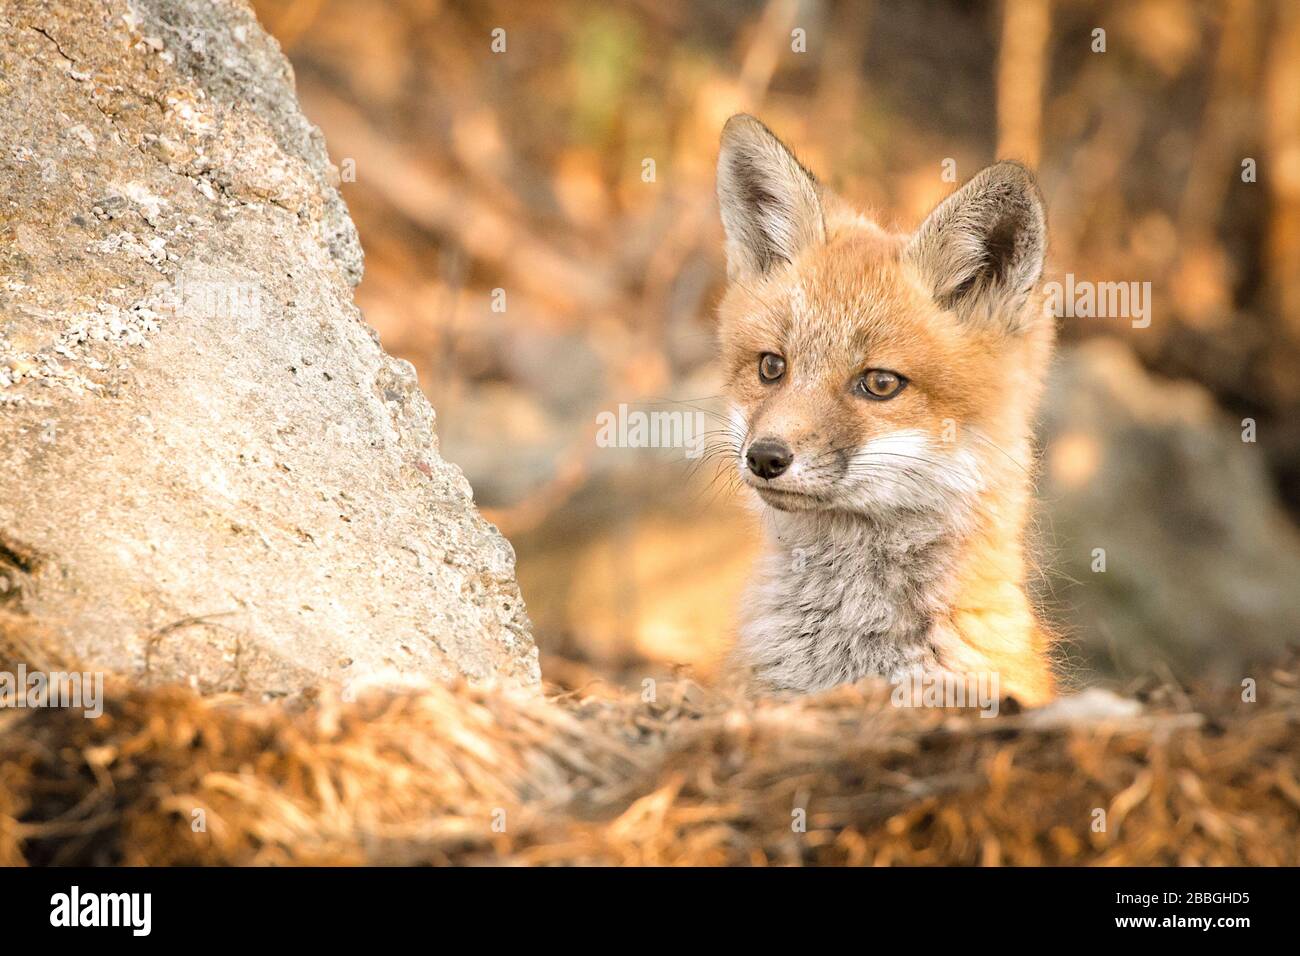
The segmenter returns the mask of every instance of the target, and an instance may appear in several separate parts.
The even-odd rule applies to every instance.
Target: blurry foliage
[[[1300,504],[1300,5],[1283,0],[1049,2],[1045,0],[695,3],[679,0],[547,3],[391,0],[256,0],[257,12],[294,61],[306,113],[323,127],[335,162],[355,158],[358,178],[343,189],[367,251],[367,275],[357,299],[389,350],[413,362],[438,413],[445,454],[464,467],[481,502],[520,550],[520,573],[544,649],[616,662],[645,658],[658,633],[678,658],[690,639],[713,648],[728,627],[731,593],[719,598],[709,618],[654,619],[654,609],[674,603],[652,583],[701,571],[701,516],[709,514],[708,536],[731,535],[730,561],[743,566],[755,534],[724,487],[701,491],[713,474],[626,450],[597,455],[591,437],[594,415],[619,404],[714,396],[710,311],[724,275],[712,180],[718,129],[732,111],[758,112],[833,187],[900,228],[911,228],[948,190],[940,164],[952,157],[962,181],[1007,149],[1034,157],[1052,221],[1051,270],[1097,281],[1151,281],[1155,320],[1142,330],[1121,319],[1063,320],[1065,342],[1102,334],[1125,339],[1149,370],[1202,383],[1232,415],[1257,417],[1273,473],[1293,514]],[[601,634],[582,633],[571,609],[601,572],[611,623]],[[642,560],[648,547],[669,549],[677,564]],[[1259,182],[1241,182],[1243,158],[1258,160]],[[790,30],[807,30],[807,53],[791,52]],[[491,31],[507,30],[507,53],[491,53]],[[495,288],[506,290],[507,312],[490,310]],[[1106,53],[1091,51],[1097,27],[1107,32]],[[640,178],[645,158],[656,160],[656,182]]]
[[[622,11],[597,7],[577,23],[573,39],[571,88],[573,119],[571,140],[598,148],[609,145],[618,124],[618,114],[624,108],[634,79],[633,70],[640,44],[640,35],[635,22]]]

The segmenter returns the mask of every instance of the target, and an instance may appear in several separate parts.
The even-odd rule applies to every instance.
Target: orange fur
[[[787,164],[754,126],[741,124],[739,149],[749,151],[721,185],[728,158],[726,132],[719,182],[733,258],[733,280],[719,306],[719,336],[727,390],[743,423],[739,452],[769,435],[788,447],[795,461],[814,464],[849,449],[869,448],[872,441],[903,435],[923,448],[960,449],[977,489],[953,505],[950,566],[939,590],[942,606],[929,618],[937,668],[953,671],[998,673],[1002,690],[1031,705],[1050,700],[1055,686],[1049,661],[1050,634],[1039,622],[1024,589],[1026,562],[1022,542],[1031,486],[1032,422],[1051,352],[1055,329],[1036,290],[1008,299],[1015,314],[1000,314],[1004,299],[988,307],[988,317],[962,315],[935,290],[935,251],[924,249],[929,261],[919,256],[911,236],[890,234],[818,187],[820,222],[796,224],[746,259],[734,250],[738,240],[753,241],[773,219],[771,207],[751,224],[725,205],[768,201],[790,177],[810,176],[790,158]],[[775,481],[745,473],[740,472],[767,505],[781,512],[855,510],[838,489],[797,478],[798,465]],[[856,377],[872,367],[905,375],[907,388],[888,401],[865,401],[851,389]],[[765,352],[782,356],[786,369],[779,383],[761,380],[755,368]],[[805,183],[777,213],[807,218],[810,193]],[[1000,173],[1017,185],[1033,180],[1017,166]],[[734,184],[753,169],[761,188]]]

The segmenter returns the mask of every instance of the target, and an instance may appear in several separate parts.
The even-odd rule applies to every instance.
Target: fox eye
[[[761,381],[768,383],[777,381],[784,375],[786,368],[786,363],[784,358],[774,353],[763,353],[759,360],[759,376]]]
[[[882,369],[869,369],[860,376],[855,385],[855,390],[863,396],[873,400],[886,400],[894,397],[901,392],[908,382],[905,377],[894,372]]]

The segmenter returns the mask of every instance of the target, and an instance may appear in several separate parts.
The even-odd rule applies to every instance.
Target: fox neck
[[[768,512],[771,549],[761,563],[747,599],[739,648],[760,681],[773,687],[807,692],[850,682],[868,675],[894,676],[915,669],[948,669],[967,654],[941,622],[951,621],[967,599],[966,582],[972,570],[988,562],[1001,570],[1020,567],[1021,506],[1002,498],[1003,508],[990,509],[979,499],[943,512],[899,512],[884,516],[831,512]],[[1023,598],[1018,575],[1012,589]]]

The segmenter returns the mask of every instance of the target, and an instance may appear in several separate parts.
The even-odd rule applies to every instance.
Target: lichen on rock
[[[386,356],[351,300],[362,270],[361,250],[320,135],[298,110],[289,64],[243,3],[230,0],[69,0],[53,3],[18,0],[0,12],[0,442],[0,571],[22,584],[4,591],[76,657],[149,680],[190,682],[204,689],[292,695],[314,685],[364,682],[389,674],[537,683],[538,665],[508,543],[477,512],[463,474],[439,456],[432,412],[407,364]]]

